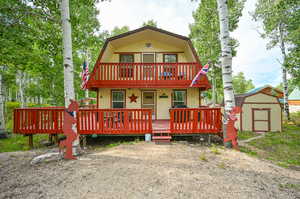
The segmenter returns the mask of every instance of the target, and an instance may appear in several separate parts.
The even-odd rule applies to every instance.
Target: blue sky
[[[99,19],[101,24],[101,29],[110,31],[116,26],[122,26],[127,25],[132,30],[140,27],[144,21],[152,19],[157,22],[158,27],[178,34],[188,36],[189,32],[189,24],[193,23],[192,11],[196,9],[200,1],[180,0],[113,0],[98,3],[98,8],[100,11]],[[267,84],[277,86],[281,80],[281,73],[279,61],[281,60],[281,55],[279,49],[275,48],[270,50],[266,49],[267,40],[261,39],[258,32],[259,30],[259,24],[251,20],[249,13],[254,10],[256,0],[248,0],[243,11],[243,15],[240,20],[239,27],[230,35],[238,40],[240,44],[237,50],[237,56],[233,58],[233,68],[234,74],[243,71],[247,79],[252,79],[255,86],[261,86]]]

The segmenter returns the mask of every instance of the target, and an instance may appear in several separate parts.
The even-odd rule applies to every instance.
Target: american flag
[[[206,73],[207,73],[209,68],[209,64],[206,64],[206,65],[202,67],[202,68],[196,75],[192,81],[190,85],[190,87],[191,87],[197,83],[195,82],[199,79],[200,75],[206,75]]]
[[[86,90],[86,88],[89,76],[88,64],[85,60],[83,63],[83,69],[81,73],[82,82],[81,87],[81,89]]]

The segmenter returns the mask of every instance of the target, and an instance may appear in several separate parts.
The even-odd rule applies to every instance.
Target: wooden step
[[[169,132],[154,132],[152,135],[152,140],[156,143],[170,143],[170,142],[172,138]]]

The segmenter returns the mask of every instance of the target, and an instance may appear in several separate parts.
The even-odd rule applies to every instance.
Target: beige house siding
[[[281,131],[282,123],[281,119],[282,115],[281,116],[282,112],[281,107],[276,97],[271,96],[260,93],[253,95],[245,98],[244,105],[243,103],[242,110],[242,130],[245,131],[252,131],[253,129],[252,114],[252,110],[253,108],[264,109],[270,109],[270,131]],[[265,129],[266,127],[266,122],[256,122],[256,127],[258,128]],[[261,119],[266,117],[262,117],[265,116],[266,112],[262,111],[263,112],[256,112],[256,119]],[[241,128],[241,124],[239,119],[237,126],[240,130]]]
[[[196,61],[193,58],[191,50],[188,48],[180,48],[165,44],[161,42],[158,42],[154,40],[144,40],[131,44],[129,44],[123,47],[117,48],[111,47],[113,46],[109,44],[107,48],[104,53],[101,61],[104,62],[111,62],[118,63],[119,61],[119,54],[115,54],[114,52],[140,52],[138,53],[134,53],[134,62],[138,63],[142,62],[142,61],[141,57],[142,53],[150,53],[157,52],[156,55],[156,62],[160,63],[163,62],[163,53],[161,52],[179,52],[181,53],[177,53],[178,58],[178,62],[192,62]],[[151,43],[151,47],[149,48],[145,47],[145,43]]]
[[[141,108],[142,95],[142,91],[144,90],[148,90],[155,91],[156,93],[156,103],[157,119],[170,119],[169,114],[169,110],[171,107],[172,93],[174,89],[166,88],[156,89],[137,89],[139,88],[133,89],[129,89],[127,88],[122,90],[126,90],[126,108]],[[99,107],[97,108],[111,108],[111,90],[119,90],[117,89],[103,88],[102,90],[102,88],[98,90],[98,97]],[[187,106],[190,108],[198,108],[199,106],[199,89],[197,88],[188,88],[187,91]],[[138,97],[136,102],[130,102],[130,101],[129,97],[133,94]],[[162,94],[166,94],[169,98],[160,98],[159,96],[164,95]]]

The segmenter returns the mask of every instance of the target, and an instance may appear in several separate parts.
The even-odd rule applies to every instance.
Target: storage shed
[[[282,131],[282,107],[279,101],[278,94],[274,95],[270,94],[270,92],[265,92],[266,88],[262,89],[254,89],[244,94],[236,95],[235,98],[237,106],[241,107],[242,111],[240,114],[239,121],[237,125],[238,129],[242,131],[264,132],[271,131]],[[276,88],[276,92],[280,92],[277,90]]]

